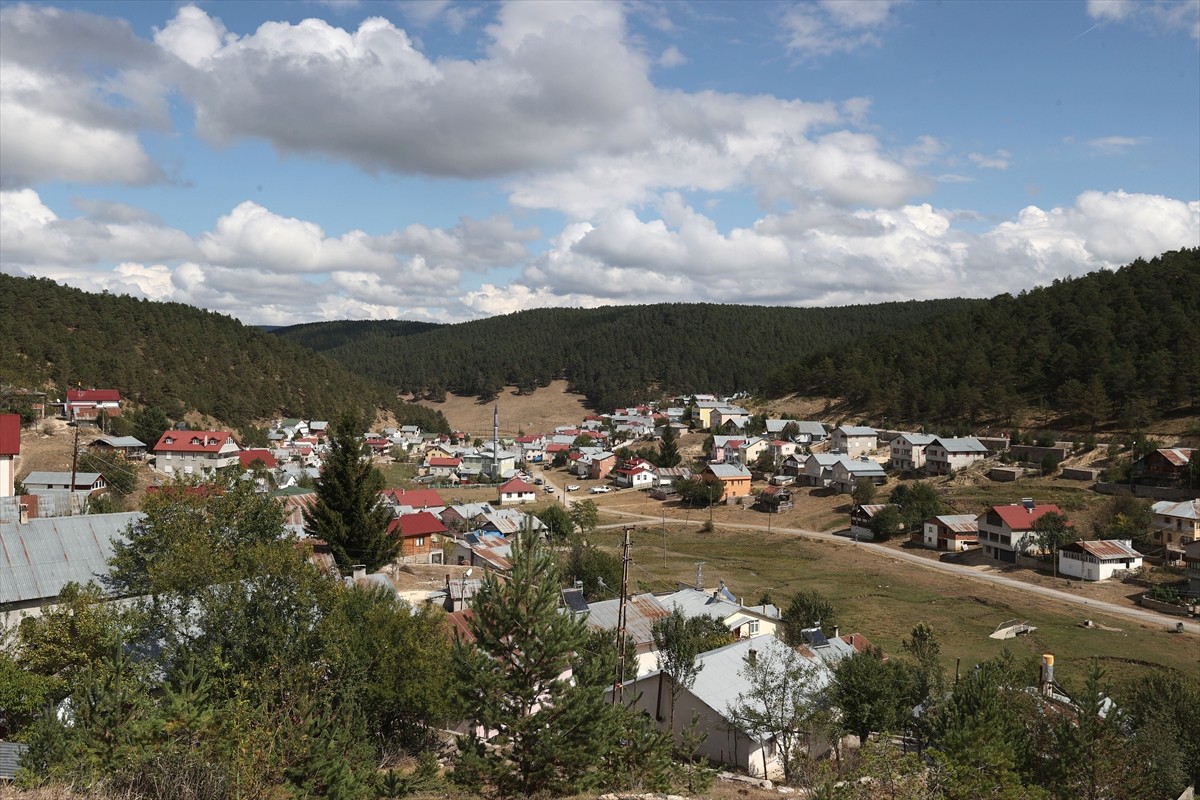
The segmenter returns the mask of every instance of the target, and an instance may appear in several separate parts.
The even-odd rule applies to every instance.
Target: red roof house
[[[447,528],[437,516],[427,511],[422,511],[414,514],[403,515],[393,520],[389,525],[389,532],[394,533],[401,538],[400,561],[408,563],[441,563],[441,550],[434,547],[438,536],[447,532]]]
[[[447,505],[435,489],[398,489],[394,488],[385,490],[381,493],[390,504],[398,506],[407,506],[420,509],[433,508],[441,508]]]
[[[536,502],[536,490],[533,486],[521,479],[514,477],[499,487],[499,504]]]
[[[249,449],[240,451],[238,455],[240,463],[243,469],[249,469],[253,466],[255,462],[261,462],[263,467],[270,469],[275,469],[278,465],[277,461],[269,449]]]
[[[167,473],[196,474],[238,464],[240,448],[229,431],[184,431],[174,430],[165,431],[152,449],[155,456],[155,470]]]

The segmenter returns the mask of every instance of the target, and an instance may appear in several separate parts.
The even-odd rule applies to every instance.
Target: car
[[[595,486],[590,488],[590,493],[596,494],[603,493],[608,493],[612,490],[609,486],[601,485],[599,486]]]
[[[555,491],[555,487],[551,485],[546,485],[545,488],[545,492],[548,493],[554,493]]]
[[[581,487],[576,484],[570,484],[565,487],[565,491],[571,492],[579,490]]]
[[[538,478],[534,479],[533,483],[536,485],[542,485],[544,482],[543,478]]]

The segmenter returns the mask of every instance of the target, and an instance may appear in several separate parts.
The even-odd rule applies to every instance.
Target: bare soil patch
[[[473,436],[491,438],[494,406],[499,408],[501,435],[515,437],[521,430],[530,433],[552,431],[556,426],[578,425],[589,412],[584,403],[583,395],[567,392],[567,381],[558,380],[527,395],[518,394],[515,387],[508,387],[494,402],[482,403],[476,398],[448,394],[444,403],[419,401],[420,405],[442,412],[453,429],[467,432]]]

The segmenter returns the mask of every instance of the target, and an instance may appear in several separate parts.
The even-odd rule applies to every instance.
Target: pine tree
[[[305,514],[305,529],[307,533],[328,543],[340,569],[348,573],[353,565],[362,564],[372,571],[393,561],[399,552],[400,540],[387,532],[390,516],[380,494],[385,485],[382,474],[370,461],[361,438],[362,420],[353,413],[346,413],[336,424],[322,472],[316,483],[317,502]]]
[[[460,742],[459,780],[484,781],[502,796],[525,795],[540,792],[550,795],[572,794],[589,787],[615,744],[615,713],[605,698],[605,689],[612,676],[605,668],[606,659],[576,661],[574,654],[585,646],[588,631],[584,622],[558,612],[559,574],[553,555],[527,532],[514,547],[511,579],[504,583],[488,573],[477,593],[470,628],[475,642],[456,642],[453,660],[460,698],[472,722],[472,729],[492,734],[487,748],[472,734]],[[574,676],[567,677],[574,662]]]
[[[669,421],[664,430],[659,446],[657,461],[657,466],[664,468],[671,468],[679,465],[681,458],[678,448],[678,435]]]

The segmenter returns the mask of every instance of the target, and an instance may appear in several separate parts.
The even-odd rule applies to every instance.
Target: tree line
[[[333,361],[232,318],[179,303],[162,303],[121,295],[88,293],[44,279],[0,275],[0,340],[5,343],[5,357],[0,363],[0,385],[34,388],[54,387],[60,397],[73,388],[116,388],[134,405],[157,408],[175,421],[194,410],[233,426],[278,416],[328,420],[344,409],[356,409],[373,417],[376,409],[391,409],[404,424],[417,424],[428,430],[444,431],[449,429],[441,413],[395,400],[396,394],[353,373]],[[18,407],[24,400],[13,394],[6,403]]]

